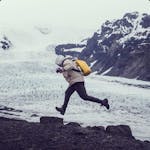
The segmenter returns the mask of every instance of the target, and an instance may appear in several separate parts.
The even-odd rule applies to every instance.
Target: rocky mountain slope
[[[95,32],[91,38],[87,39],[86,46],[82,48],[82,51],[78,55],[78,57],[86,60],[90,64],[93,71],[97,72],[97,74],[109,75],[114,76],[120,76],[129,78],[133,78],[150,81],[150,24],[150,15],[146,14],[139,14],[137,11],[132,13],[128,13],[124,15],[121,19],[111,21],[107,21],[102,25],[100,29]],[[57,45],[56,50],[57,55],[61,50],[61,54],[66,55],[65,50],[66,52],[65,46],[59,47],[59,51]],[[69,54],[69,50],[72,51],[71,47],[70,49],[67,50]],[[72,56],[76,55],[76,50]]]
[[[11,42],[6,36],[2,36],[1,38],[0,36],[0,49],[7,50],[11,47],[12,47],[12,43]]]
[[[65,125],[63,123],[63,119],[59,118],[51,117],[40,117],[40,123],[34,123],[25,121],[9,119],[0,117],[0,149],[5,150],[62,150],[117,150],[150,150],[150,141],[141,141],[134,138],[131,131],[129,126],[125,125],[111,126],[107,126],[106,129],[102,126],[88,127],[85,128],[80,126],[80,124],[73,122],[71,122]]]

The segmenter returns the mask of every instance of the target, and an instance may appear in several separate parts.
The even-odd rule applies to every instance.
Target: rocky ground
[[[64,125],[63,123],[63,119],[54,117],[41,117],[39,123],[34,123],[21,120],[17,120],[0,117],[0,150],[150,150],[150,141],[141,141],[134,138],[131,131],[129,126],[124,125],[114,126],[109,126],[105,129],[103,126],[93,127],[82,127],[77,123],[72,122]]]

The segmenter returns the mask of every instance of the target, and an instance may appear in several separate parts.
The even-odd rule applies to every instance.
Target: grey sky
[[[10,25],[20,26],[29,24],[30,25],[36,25],[40,24],[45,25],[43,24],[54,26],[58,26],[78,28],[97,29],[104,21],[110,19],[108,20],[116,19],[121,17],[127,12],[140,11],[138,12],[145,13],[149,13],[150,11],[150,1],[148,0],[4,0],[0,2],[0,20],[1,24]]]

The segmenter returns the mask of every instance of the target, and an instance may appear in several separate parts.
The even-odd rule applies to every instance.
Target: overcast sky
[[[67,27],[91,29],[97,29],[104,21],[109,20],[120,18],[127,12],[131,12],[138,11],[142,13],[146,13],[145,12],[150,14],[150,1],[148,0],[2,0],[0,3],[0,24],[20,26],[29,24],[30,25],[39,25],[37,24],[45,25],[58,26]]]

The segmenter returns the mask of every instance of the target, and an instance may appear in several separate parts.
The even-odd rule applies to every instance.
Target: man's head
[[[62,66],[62,64],[65,58],[63,55],[58,55],[55,61],[55,62],[58,66]]]

